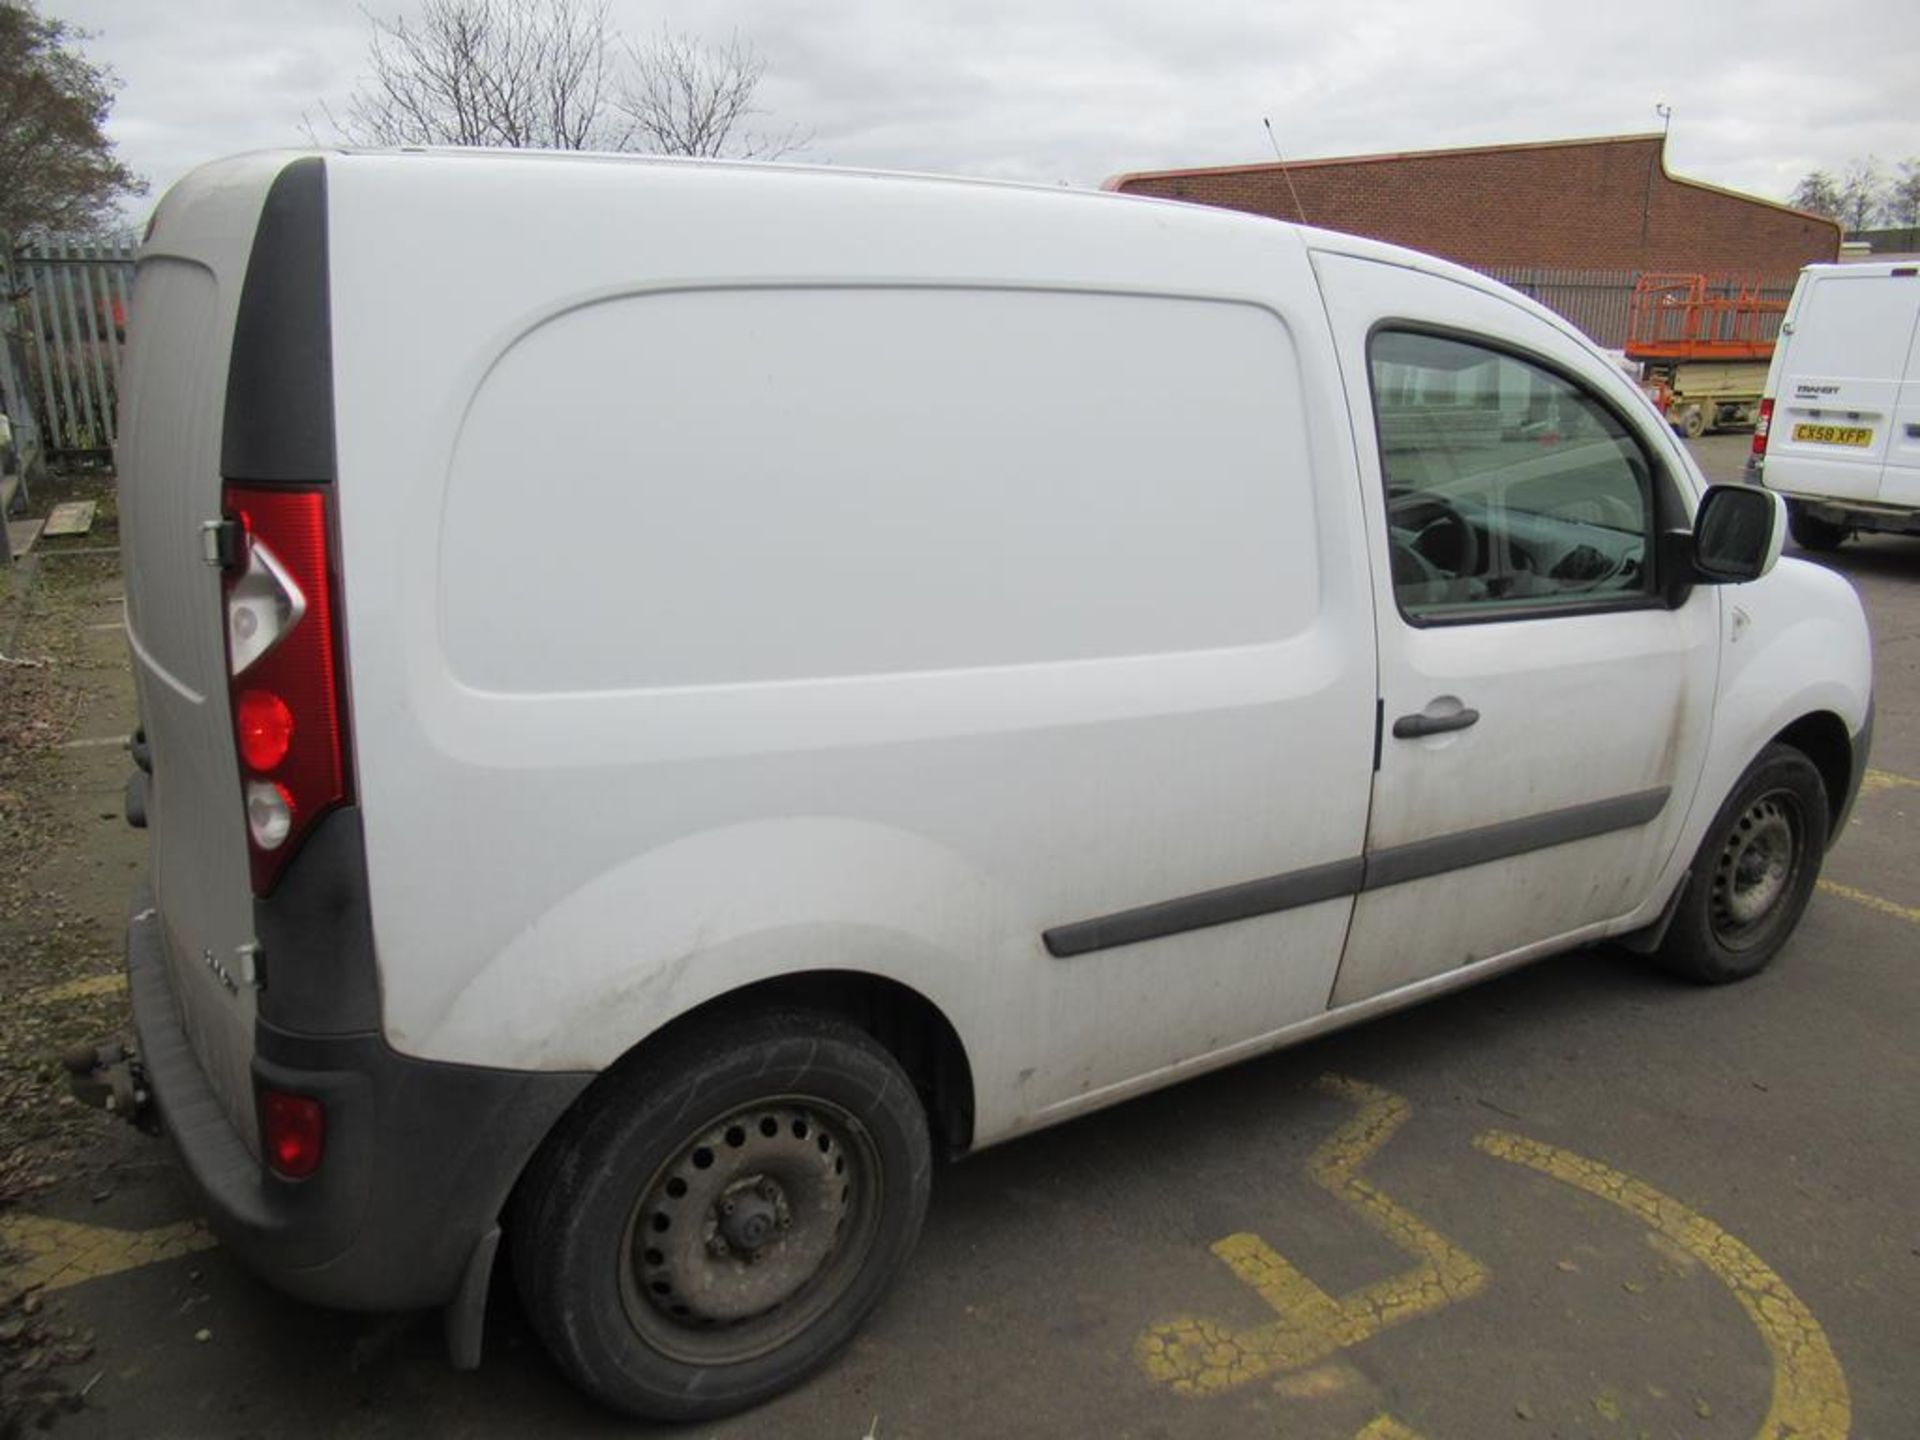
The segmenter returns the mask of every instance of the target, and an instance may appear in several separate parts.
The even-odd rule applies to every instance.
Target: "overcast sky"
[[[1261,117],[1268,114],[1289,159],[1658,130],[1657,101],[1674,108],[1668,165],[1678,174],[1779,198],[1807,171],[1873,153],[1886,165],[1920,153],[1920,6],[1909,0],[1868,0],[1846,7],[1844,25],[1806,4],[1755,0],[1553,4],[1490,0],[1349,0],[1340,6],[1281,0],[874,0],[612,0],[616,24],[638,36],[665,24],[720,40],[736,30],[756,45],[768,67],[760,98],[773,119],[812,131],[804,160],[1094,185],[1117,171],[1270,159]],[[112,65],[125,83],[108,128],[126,160],[160,190],[198,161],[244,149],[302,142],[302,116],[347,98],[363,68],[370,24],[352,0],[39,0],[42,11],[97,31],[88,53]],[[380,16],[411,12],[414,0],[371,0]]]

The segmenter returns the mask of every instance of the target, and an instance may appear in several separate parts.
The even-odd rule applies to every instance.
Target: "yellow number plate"
[[[1801,423],[1794,426],[1793,437],[1794,441],[1862,447],[1872,444],[1873,431],[1867,428]]]

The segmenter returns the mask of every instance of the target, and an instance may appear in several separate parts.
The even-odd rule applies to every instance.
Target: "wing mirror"
[[[1699,579],[1706,583],[1743,583],[1768,574],[1781,553],[1786,526],[1784,501],[1774,492],[1748,485],[1713,485],[1708,488],[1697,512],[1693,532],[1693,565]]]
[[[1735,584],[1756,580],[1769,572],[1781,553],[1786,528],[1784,502],[1776,493],[1750,485],[1711,485],[1699,505],[1692,531],[1668,536],[1669,586],[1685,587],[1694,584]]]

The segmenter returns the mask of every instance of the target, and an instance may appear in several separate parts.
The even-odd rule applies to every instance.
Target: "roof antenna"
[[[1263,116],[1262,121],[1287,185],[1288,190],[1302,224],[1311,224],[1306,215],[1291,177],[1290,169],[1285,161],[1277,142],[1270,118]]]

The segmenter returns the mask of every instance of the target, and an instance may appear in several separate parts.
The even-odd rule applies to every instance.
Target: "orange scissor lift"
[[[1638,279],[1631,300],[1626,356],[1642,364],[1643,384],[1676,431],[1691,439],[1716,426],[1752,423],[1757,416],[1780,322],[1788,302],[1768,297],[1758,283],[1727,281],[1712,285],[1704,274],[1649,273]]]

